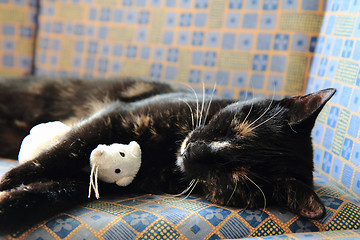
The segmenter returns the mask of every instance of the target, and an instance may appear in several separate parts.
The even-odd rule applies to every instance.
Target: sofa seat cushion
[[[360,230],[343,230],[341,231],[329,231],[325,232],[307,233],[302,233],[292,234],[280,235],[263,237],[247,238],[245,239],[248,240],[316,240],[349,240],[360,239]]]
[[[282,208],[254,209],[238,209],[213,204],[204,200],[200,197],[191,195],[188,199],[183,196],[177,197],[170,195],[150,195],[106,196],[62,213],[37,225],[6,238],[45,239],[95,239],[99,238],[110,239],[133,239],[138,237],[145,238],[160,238],[167,239],[172,238],[205,239],[256,237],[305,232],[316,232],[340,230],[355,230],[360,228],[360,205],[358,200],[341,190],[321,176],[315,173],[315,189],[326,206],[327,212],[326,216],[319,221],[302,219]],[[2,160],[0,164],[2,171],[15,165],[16,161]]]

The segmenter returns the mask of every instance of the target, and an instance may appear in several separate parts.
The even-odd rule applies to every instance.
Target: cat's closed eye
[[[125,153],[123,152],[119,152],[121,156],[121,157],[125,157]]]

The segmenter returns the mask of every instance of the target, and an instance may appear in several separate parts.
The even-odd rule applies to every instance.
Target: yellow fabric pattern
[[[29,0],[13,2],[15,1],[0,1],[0,76],[10,77],[19,76],[31,73],[35,40],[36,19],[37,11],[37,6],[36,1]]]
[[[238,209],[212,204],[197,196],[184,196],[176,197],[169,195],[147,195],[104,198],[90,202],[74,209],[70,210],[16,235],[11,236],[7,239],[26,239],[34,236],[44,239],[76,239],[85,236],[92,239],[183,239],[231,239],[249,237],[260,237],[303,232],[307,232],[308,237],[326,236],[330,239],[340,238],[341,234],[327,233],[322,231],[359,230],[360,208],[354,199],[348,199],[349,195],[331,185],[323,178],[315,177],[316,190],[326,207],[327,213],[323,219],[317,221],[304,219],[280,208],[269,208],[264,211],[255,209]],[[348,236],[359,236],[359,232],[349,232]]]
[[[40,25],[37,44],[36,75],[98,77],[129,76],[189,84],[201,91],[203,81],[206,86],[206,91],[211,92],[216,81],[218,94],[227,97],[247,99],[253,96],[272,96],[279,97],[304,92],[311,61],[324,14],[323,1],[250,1],[236,0],[222,1],[196,0],[192,1],[182,0],[151,1],[126,0],[122,1],[42,1],[43,9],[39,19]]]
[[[359,133],[360,125],[360,77],[359,73],[360,49],[360,19],[359,15],[360,1],[328,1],[324,18],[324,22],[319,36],[317,45],[310,70],[307,92],[312,92],[324,88],[332,87],[337,89],[337,93],[325,107],[318,119],[313,132],[313,137],[315,149],[315,155],[314,159],[316,168],[325,176],[330,179],[331,183],[345,189],[350,194],[355,198],[360,199],[360,137]]]

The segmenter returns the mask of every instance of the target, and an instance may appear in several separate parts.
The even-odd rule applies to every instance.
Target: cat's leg
[[[7,190],[20,186],[22,184],[27,184],[44,179],[48,180],[57,179],[64,177],[69,177],[76,176],[84,167],[89,166],[89,159],[91,151],[99,145],[97,144],[111,144],[114,140],[113,131],[112,114],[119,115],[118,111],[114,110],[99,114],[95,117],[91,117],[78,125],[72,128],[72,130],[59,140],[56,144],[42,152],[33,160],[24,163],[16,167],[5,173],[0,182],[0,191]],[[121,136],[126,137],[125,131]],[[124,141],[129,140],[125,138]]]
[[[313,219],[320,219],[324,217],[326,213],[326,210],[321,200],[318,196],[314,191],[311,186],[307,185],[300,181],[295,179],[285,179],[285,181],[282,181],[276,184],[276,187],[273,193],[274,199],[277,199],[276,203],[279,205],[286,206],[291,211],[303,217]]]
[[[78,179],[63,179],[58,181],[40,182],[32,183],[27,185],[23,185],[14,189],[0,192],[0,235],[14,232],[27,227],[31,227],[31,225],[54,215],[65,209],[75,206],[88,200],[87,196],[88,186],[88,178]]]

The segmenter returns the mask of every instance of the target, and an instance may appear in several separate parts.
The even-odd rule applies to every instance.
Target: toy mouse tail
[[[92,189],[94,190],[96,199],[98,199],[100,198],[99,194],[98,185],[98,165],[94,164],[92,167],[90,175],[89,189],[88,198],[92,197],[91,196]]]

